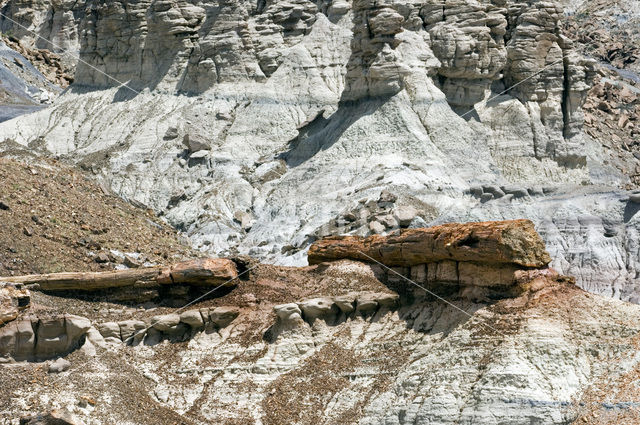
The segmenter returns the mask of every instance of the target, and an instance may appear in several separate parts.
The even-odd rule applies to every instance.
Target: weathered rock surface
[[[515,220],[513,221],[470,223],[461,224],[453,223],[428,228],[402,230],[395,234],[387,236],[373,236],[366,238],[351,236],[326,238],[311,245],[308,254],[310,264],[343,259],[361,260],[366,262],[377,261],[389,266],[413,266],[429,263],[436,263],[444,260],[461,262],[468,261],[489,264],[509,264],[527,267],[543,268],[552,261],[545,249],[544,243],[536,231],[532,222],[528,220]]]
[[[82,422],[78,421],[71,413],[65,410],[55,409],[46,414],[41,414],[32,416],[28,416],[20,418],[19,425],[82,425]]]
[[[20,312],[28,308],[30,304],[30,295],[29,291],[19,286],[0,282],[0,326],[1,326],[17,318]]]
[[[122,197],[149,206],[187,234],[197,248],[228,256],[240,253],[289,264],[304,264],[305,250],[315,238],[340,233],[366,234],[388,232],[405,224],[382,216],[342,222],[344,215],[358,210],[360,200],[376,201],[382,189],[396,194],[396,206],[414,206],[424,224],[528,217],[535,222],[555,259],[553,267],[576,276],[580,286],[625,299],[635,299],[637,261],[636,248],[625,235],[638,233],[636,210],[617,201],[627,195],[617,190],[629,184],[634,167],[619,171],[617,155],[581,133],[582,103],[593,75],[593,64],[580,58],[561,32],[559,3],[454,1],[413,4],[372,4],[365,2],[230,3],[220,7],[207,2],[102,1],[50,3],[6,1],[6,14],[46,32],[52,15],[68,33],[75,25],[80,54],[90,65],[78,66],[75,84],[53,108],[0,126],[8,141],[0,142],[0,149],[61,156],[94,172]],[[187,147],[181,142],[195,129],[207,136],[203,145]],[[581,217],[594,217],[587,233],[573,222]],[[470,187],[488,188],[469,198]],[[236,220],[237,211],[248,213],[249,220]],[[619,229],[614,237],[603,227]],[[119,82],[108,79],[101,71],[113,75]],[[125,81],[135,92],[120,85]]]
[[[143,302],[158,298],[162,288],[172,287],[175,291],[193,286],[207,287],[212,286],[222,286],[231,287],[237,284],[238,273],[235,263],[228,259],[210,258],[187,261],[165,267],[161,266],[110,271],[104,272],[89,272],[57,273],[41,275],[15,276],[6,279],[21,285],[29,285],[35,289],[46,291],[62,291],[71,292],[76,291],[106,294],[110,300],[118,300],[126,302]]]
[[[60,315],[46,318],[40,318],[33,316],[14,321],[0,328],[0,357],[18,360],[42,360],[66,355],[84,342],[85,335],[91,326],[91,322],[87,318],[71,315]]]
[[[0,393],[7,402],[0,414],[1,419],[26,416],[24,400],[33,411],[48,411],[50,405],[73,406],[76,420],[88,423],[153,423],[159,412],[170,421],[267,423],[357,423],[361,424],[434,422],[445,423],[529,424],[533,421],[558,425],[585,416],[584,406],[588,406],[589,421],[633,414],[633,403],[622,396],[624,377],[636,373],[639,363],[634,342],[640,333],[640,307],[590,294],[548,269],[514,271],[514,279],[524,290],[514,296],[490,301],[450,294],[446,303],[401,280],[380,273],[379,266],[344,260],[303,268],[258,266],[245,283],[218,300],[207,300],[178,315],[166,308],[160,316],[173,318],[168,334],[149,332],[137,343],[121,343],[126,332],[151,323],[151,312],[143,321],[134,318],[142,312],[134,308],[123,313],[118,304],[67,302],[60,298],[40,298],[49,305],[89,310],[112,321],[96,327],[107,331],[104,337],[91,328],[86,333],[86,345],[66,357],[72,368],[45,380],[31,378],[42,376],[41,363],[0,364],[0,380],[13,383],[9,388],[0,387]],[[205,323],[210,318],[236,317],[229,325],[193,332],[191,324],[199,328],[198,312]],[[416,266],[394,268],[409,273],[416,280],[431,273],[426,269]],[[172,332],[183,325],[188,341]],[[247,303],[250,293],[260,302]],[[605,388],[614,398],[599,393]]]

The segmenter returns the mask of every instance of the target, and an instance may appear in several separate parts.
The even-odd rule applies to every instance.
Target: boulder
[[[321,297],[308,300],[298,303],[299,306],[303,314],[304,319],[308,321],[312,321],[318,318],[326,319],[338,314],[338,308],[332,299],[327,297]]]
[[[370,222],[369,225],[369,229],[375,234],[379,234],[383,233],[386,229],[385,226],[375,219],[374,221]]]
[[[389,214],[388,214],[377,217],[377,221],[382,224],[385,228],[390,229],[392,229],[398,225],[397,221],[396,220],[393,215]]]
[[[500,198],[504,196],[505,194],[503,190],[499,187],[495,185],[483,185],[482,187],[483,191],[486,195],[486,193],[492,194],[495,199]]]
[[[494,199],[494,195],[491,193],[483,193],[480,197],[480,201],[481,203],[485,203],[493,199]]]
[[[398,198],[396,195],[386,190],[382,190],[380,194],[378,201],[379,204],[391,204],[395,203]]]
[[[59,358],[49,363],[48,370],[49,373],[59,373],[63,372],[67,370],[71,367],[71,363],[67,360],[63,358]]]
[[[165,333],[169,333],[174,331],[180,322],[180,316],[177,314],[166,314],[168,315],[156,316],[152,317],[151,322],[151,327],[161,332]]]
[[[96,327],[98,331],[102,336],[104,338],[112,338],[121,339],[120,328],[119,324],[115,322],[107,322],[105,323],[97,324]]]
[[[126,342],[135,343],[139,343],[143,339],[144,335],[144,331],[147,326],[143,321],[137,320],[128,320],[119,322],[117,322],[120,330],[120,334],[122,341]]]
[[[288,303],[274,306],[274,311],[280,321],[284,323],[293,322],[301,320],[302,312],[298,304],[294,303]]]
[[[521,198],[529,196],[529,191],[525,188],[513,185],[508,185],[506,186],[502,186],[501,188],[504,193],[513,195],[514,198]]]
[[[469,190],[469,192],[472,196],[477,197],[479,198],[483,193],[483,188],[480,186],[471,186]]]
[[[366,238],[353,236],[328,237],[312,244],[308,253],[309,264],[318,264],[322,262],[349,259],[367,262],[377,261],[389,266],[411,266],[447,260],[460,261],[471,261],[498,264],[512,264],[525,267],[543,268],[552,260],[545,250],[545,246],[530,220],[503,221],[457,224],[453,223],[423,229],[405,229],[388,236],[375,235]]]
[[[395,309],[399,304],[399,294],[383,293],[379,293],[374,295],[375,300],[377,301],[380,307],[391,309]]]
[[[219,328],[223,328],[229,325],[239,314],[239,310],[234,307],[216,307],[216,308],[209,310],[208,321],[213,324]]]
[[[334,302],[337,307],[345,314],[349,314],[355,311],[356,300],[356,296],[352,294],[340,296],[334,298]]]
[[[411,206],[398,206],[394,211],[394,216],[400,226],[405,227],[409,226],[414,219],[418,214],[418,210]]]
[[[193,126],[189,126],[185,129],[186,133],[183,138],[183,145],[191,152],[195,152],[205,150],[211,150],[211,140],[205,135],[203,131]]]
[[[180,313],[180,321],[188,325],[194,329],[200,329],[204,327],[204,321],[202,316],[199,310],[188,310]]]
[[[178,128],[174,126],[175,127],[170,127],[167,129],[163,138],[165,140],[172,140],[177,138],[179,133],[178,132]]]
[[[379,305],[376,299],[375,294],[363,294],[359,295],[356,301],[356,311],[360,313],[367,314],[373,313],[378,309]]]

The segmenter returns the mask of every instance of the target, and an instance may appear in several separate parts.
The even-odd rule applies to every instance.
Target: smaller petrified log
[[[81,272],[77,273],[60,273],[3,278],[11,283],[38,284],[41,290],[55,291],[60,290],[71,290],[92,291],[133,286],[147,286],[177,284],[212,286],[225,283],[229,286],[235,285],[234,279],[238,276],[237,270],[234,262],[228,259],[205,259],[189,261],[166,267],[150,267],[146,268],[90,273]]]
[[[238,276],[235,262],[227,259],[198,259],[177,264],[163,269],[157,277],[156,281],[161,284],[165,284],[180,283],[199,286],[208,286],[222,284]],[[231,285],[235,284],[232,282],[227,282]]]
[[[370,257],[388,266],[410,266],[447,260],[497,264],[512,264],[524,267],[539,268],[546,267],[551,260],[550,256],[545,250],[545,246],[530,220],[503,221],[470,223],[452,223],[428,228],[403,230],[398,233],[386,236],[375,235],[366,238],[350,236],[326,238],[315,243],[310,247],[308,255],[309,264],[346,259],[371,262]]]
[[[136,282],[140,283],[145,282],[150,283],[154,282],[161,270],[161,267],[149,267],[149,268],[99,272],[78,272],[58,273],[38,275],[32,275],[3,278],[14,283],[22,283],[26,285],[33,284],[38,284],[42,290],[75,290],[92,291],[120,287],[133,286]]]

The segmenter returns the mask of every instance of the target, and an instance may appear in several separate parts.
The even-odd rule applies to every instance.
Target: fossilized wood
[[[227,259],[198,259],[177,264],[163,269],[158,276],[156,281],[161,284],[181,283],[185,284],[202,286],[225,284],[232,285],[236,283],[228,281],[237,277],[237,270],[234,262]]]
[[[42,290],[97,290],[120,287],[132,286],[138,282],[153,282],[161,271],[161,267],[152,267],[148,268],[135,269],[101,272],[78,272],[58,273],[38,275],[33,275],[5,278],[7,280],[14,283],[22,283],[26,285],[33,284],[38,284]]]
[[[551,260],[543,242],[530,220],[503,221],[470,223],[451,223],[428,228],[402,230],[398,233],[386,236],[375,235],[366,238],[351,236],[329,237],[312,244],[308,254],[309,264],[346,259],[372,262],[371,258],[388,266],[410,266],[447,260],[497,264],[514,264],[519,266],[538,268],[545,267]]]
[[[132,286],[147,286],[173,284],[202,285],[212,285],[221,284],[234,285],[233,279],[238,276],[235,263],[227,259],[206,259],[189,261],[166,267],[154,267],[102,272],[96,272],[60,273],[1,278],[10,282],[28,284],[38,284],[41,290],[76,290],[91,291]]]

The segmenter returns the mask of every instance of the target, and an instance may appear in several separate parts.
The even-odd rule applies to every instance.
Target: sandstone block
[[[121,339],[120,328],[119,324],[115,322],[108,322],[104,323],[98,324],[95,326],[103,338],[114,338]]]
[[[279,305],[274,306],[274,311],[278,318],[285,322],[288,321],[299,319],[301,318],[302,312],[298,304],[294,303],[285,304]]]
[[[234,320],[238,317],[239,313],[238,309],[234,307],[217,307],[210,310],[209,313],[209,321],[217,327],[219,328],[223,328],[227,326]]]
[[[180,321],[188,325],[194,329],[200,329],[204,327],[204,321],[202,316],[199,310],[188,310],[180,313]]]
[[[122,341],[127,342],[135,343],[141,341],[144,335],[142,332],[146,328],[146,324],[142,321],[138,320],[128,320],[119,322],[117,322],[120,330],[120,334]],[[132,340],[129,339],[132,338]]]
[[[168,333],[174,331],[180,322],[180,316],[176,314],[166,314],[168,315],[156,316],[152,317],[151,322],[152,327],[157,330],[161,332]]]
[[[305,320],[310,321],[319,318],[327,319],[338,314],[338,308],[332,299],[327,297],[322,297],[320,298],[316,298],[304,301],[298,304],[304,316]]]
[[[356,295],[344,295],[340,296],[334,298],[334,302],[339,309],[344,313],[349,314],[355,311],[356,301]]]
[[[358,296],[356,303],[356,311],[360,313],[367,314],[373,313],[378,309],[379,305],[377,300],[375,294],[363,294]]]

